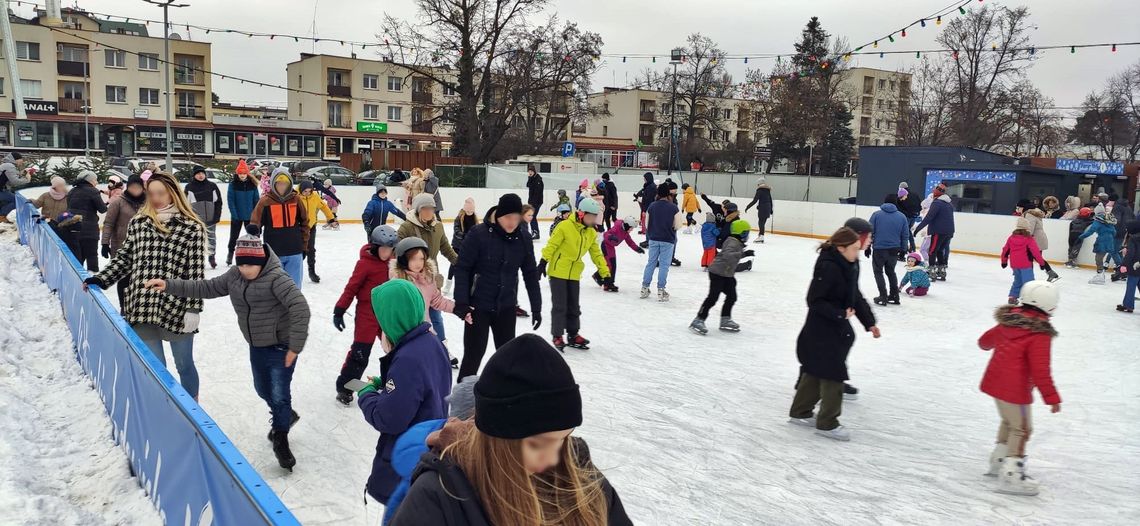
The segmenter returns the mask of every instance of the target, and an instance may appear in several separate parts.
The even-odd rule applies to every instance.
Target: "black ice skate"
[[[586,339],[579,335],[573,335],[567,340],[566,346],[577,349],[584,350],[588,350],[590,341]]]
[[[719,326],[719,330],[726,332],[740,332],[741,327],[729,317],[722,317]]]
[[[853,386],[847,383],[844,383],[844,392],[843,396],[844,400],[853,401],[858,399],[858,394],[859,390]]]
[[[211,254],[208,259],[209,264],[211,268],[212,269],[216,269],[217,265],[216,258],[215,260],[215,255]]]
[[[704,320],[702,320],[699,318],[695,318],[689,326],[690,331],[700,335],[707,335],[708,331]]]
[[[288,440],[288,431],[278,431],[274,430],[270,432],[270,437],[274,454],[282,468],[287,469],[291,472],[297,461],[291,451]]]
[[[336,400],[340,403],[345,406],[351,406],[353,399],[353,394],[350,392],[338,392],[336,396]]]
[[[1045,272],[1047,272],[1047,280],[1050,282],[1055,282],[1061,279],[1061,278],[1056,272],[1051,269],[1049,269]]]
[[[895,305],[901,305],[899,294],[897,292],[894,294],[889,295],[887,299],[888,303]]]
[[[616,293],[619,292],[619,287],[610,283],[606,283],[608,284],[603,284],[603,291],[608,292]]]
[[[594,272],[591,277],[598,286],[602,286],[604,285],[604,281],[599,272]]]
[[[678,259],[674,258],[673,258],[671,262],[671,266],[678,267],[682,266],[681,265],[681,263]]]
[[[290,430],[300,419],[299,414],[295,411],[291,411],[292,415],[289,427]],[[271,429],[267,437],[268,440],[272,441],[273,439],[274,432],[271,427]],[[351,393],[350,395],[350,403],[351,401]],[[339,394],[338,397],[339,400]]]
[[[873,299],[873,301],[876,305],[885,306],[888,304],[888,299],[884,296],[878,296]]]

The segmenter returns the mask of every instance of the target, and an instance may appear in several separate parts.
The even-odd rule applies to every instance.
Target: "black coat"
[[[837,381],[849,380],[845,361],[855,338],[854,330],[846,317],[846,308],[854,308],[857,317],[866,330],[876,324],[873,313],[858,288],[859,267],[857,262],[848,262],[835,248],[821,250],[814,268],[812,281],[807,292],[808,314],[804,325],[797,339],[797,354],[802,371],[822,379]]]
[[[542,177],[537,173],[532,177],[528,175],[526,186],[528,189],[528,204],[536,208],[536,209],[541,207],[544,201],[544,183]]]
[[[492,207],[483,223],[472,228],[467,233],[455,267],[454,299],[456,303],[465,304],[480,310],[498,312],[502,309],[514,309],[517,304],[518,275],[521,270],[530,300],[532,312],[541,312],[541,296],[538,271],[532,241],[529,236],[524,237],[522,228],[507,234],[493,219],[496,207]]]
[[[921,212],[921,200],[915,196],[908,194],[906,198],[898,202],[899,211],[903,212],[911,221],[918,217]]]
[[[639,199],[640,208],[643,213],[647,210],[649,205],[653,203],[656,199],[657,185],[654,183],[652,174],[648,173],[644,174],[644,181],[645,181],[641,190],[635,194],[635,197]]]
[[[440,458],[437,454],[429,452],[424,454],[412,475],[412,484],[389,526],[489,526],[490,522],[484,513],[480,498],[459,466],[449,460]],[[609,526],[624,526],[633,524],[627,515],[620,498],[612,486],[603,478],[603,491],[607,500],[608,522]],[[583,467],[592,467],[585,441],[577,437],[571,437],[572,443]]]
[[[100,235],[99,220],[98,214],[107,212],[107,206],[104,202],[100,191],[85,180],[80,180],[74,184],[67,196],[68,211],[77,215],[82,215],[83,219],[76,239],[99,239]]]
[[[616,211],[619,205],[618,200],[618,191],[615,184],[611,179],[604,182],[604,190],[605,192],[603,202],[606,208]]]
[[[753,206],[757,207],[758,216],[766,219],[773,214],[773,203],[771,195],[771,188],[766,185],[757,188],[753,199],[746,207],[746,212]]]

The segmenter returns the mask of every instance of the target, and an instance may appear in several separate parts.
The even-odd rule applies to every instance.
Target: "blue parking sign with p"
[[[561,152],[562,157],[572,157],[575,153],[575,144],[572,142],[565,142],[562,147]]]

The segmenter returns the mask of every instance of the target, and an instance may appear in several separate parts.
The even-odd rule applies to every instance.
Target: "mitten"
[[[198,329],[200,321],[200,312],[188,311],[184,314],[183,321],[183,333],[193,333]]]
[[[541,259],[538,265],[538,270],[541,277],[547,277],[547,272],[546,270],[547,266],[547,262],[545,259]]]
[[[105,259],[110,259],[111,257],[110,248],[109,244],[102,244],[101,249],[101,256]]]

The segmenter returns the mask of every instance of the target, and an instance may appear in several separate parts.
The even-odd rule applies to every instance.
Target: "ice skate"
[[[739,324],[738,324],[729,317],[721,317],[719,328],[720,331],[729,332],[740,332],[741,328]]]
[[[754,242],[754,244],[763,244],[765,241],[765,236],[762,234],[757,237],[757,238]]]
[[[887,305],[887,298],[884,296],[878,296],[873,299],[873,301],[876,305],[885,306]]]
[[[692,228],[688,226],[687,226],[683,229],[683,233],[687,235],[692,234]]]
[[[642,287],[641,290],[640,295],[640,299],[645,299],[649,297],[650,295],[650,289],[647,287]]]
[[[1065,264],[1066,267],[1072,269],[1077,268],[1078,266],[1076,262],[1072,260],[1068,260]]]
[[[849,384],[844,383],[844,391],[843,396],[844,400],[851,401],[858,400],[858,396],[859,390],[855,387]]]
[[[845,442],[850,440],[850,434],[844,426],[841,425],[831,430],[816,430],[814,434],[839,441],[843,441]]]
[[[670,297],[667,291],[663,288],[658,288],[658,302],[668,302]]]
[[[575,335],[569,337],[566,343],[566,346],[569,347],[582,350],[588,350],[590,341],[586,339],[579,335],[575,334]]]
[[[690,331],[700,335],[707,335],[708,330],[704,321],[699,318],[695,318],[690,324],[689,327]]]
[[[336,396],[336,400],[340,403],[345,406],[351,406],[353,399],[353,394],[350,392],[339,392]]]
[[[552,343],[555,348],[560,352],[564,352],[564,348],[566,347],[566,343],[563,337],[560,336],[553,339]]]
[[[678,267],[682,266],[680,260],[673,258],[671,261],[671,266]]]
[[[449,360],[450,363],[453,369],[458,369],[459,367],[459,360],[448,350],[447,352]]]
[[[232,266],[234,256],[233,251],[228,252],[228,253],[225,261],[227,266]]]
[[[315,265],[309,265],[308,270],[309,279],[314,283],[318,283],[319,284],[321,280],[320,276],[316,274],[315,269]]]
[[[991,453],[989,460],[989,469],[984,476],[995,477],[1000,473],[1002,461],[1008,454],[1008,445],[1001,443],[995,444],[994,450]]]
[[[603,291],[608,292],[615,293],[619,292],[619,287],[615,285],[607,283],[603,285]]]
[[[1111,276],[1110,278],[1111,282],[1117,282],[1126,279],[1124,275],[1118,272],[1114,272]],[[1052,281],[1052,279],[1049,280]]]
[[[1133,313],[1135,309],[1127,307],[1123,305],[1117,305],[1116,308],[1117,311],[1127,313]]]
[[[598,286],[602,286],[604,285],[604,281],[599,272],[595,272],[591,276],[593,280]]]
[[[291,420],[289,426],[290,430],[300,419],[299,414],[295,411],[291,411]],[[274,433],[272,427],[267,436],[267,439],[272,442]]]
[[[895,305],[901,305],[899,294],[896,292],[887,297],[887,303]]]
[[[274,430],[270,432],[270,438],[273,444],[272,448],[281,468],[288,469],[291,473],[297,461],[291,451],[288,440],[288,431],[280,431]]]
[[[1103,269],[1102,271],[1098,271],[1096,275],[1089,279],[1088,283],[1096,285],[1104,285],[1106,280]]]
[[[454,283],[454,279],[446,279],[444,287],[442,292],[446,296],[451,296]]]
[[[1061,278],[1056,272],[1051,269],[1047,269],[1047,280],[1050,282],[1055,282],[1061,279]]]
[[[1002,459],[999,475],[999,484],[996,492],[1013,495],[1034,496],[1039,493],[1039,483],[1027,475],[1025,471],[1026,457],[1021,457],[1008,456]]]
[[[815,428],[817,424],[816,416],[810,416],[812,417],[800,418],[792,417],[788,419],[788,423],[805,427]]]

